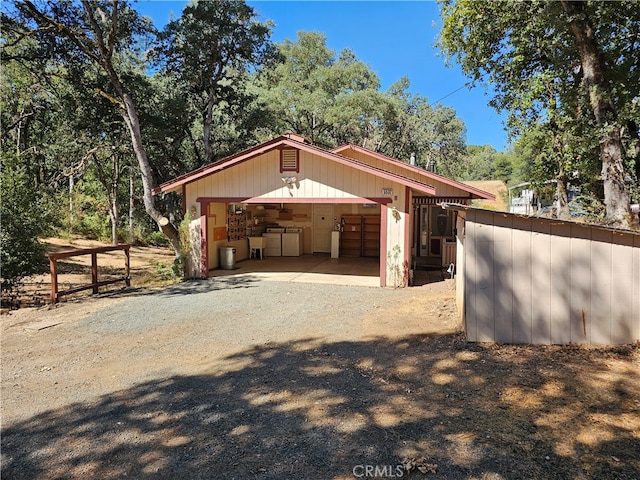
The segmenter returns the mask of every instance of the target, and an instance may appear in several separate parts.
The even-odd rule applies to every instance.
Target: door
[[[334,204],[313,204],[313,227],[312,236],[313,240],[312,244],[314,253],[331,253],[331,233],[335,226],[336,221],[334,219]]]
[[[447,211],[443,209],[438,205],[421,205],[420,209],[418,237],[418,257],[441,257],[443,252],[443,244],[444,240],[453,238],[453,215],[451,211]]]
[[[429,255],[429,205],[420,205],[420,209],[418,235],[418,257],[425,257]]]

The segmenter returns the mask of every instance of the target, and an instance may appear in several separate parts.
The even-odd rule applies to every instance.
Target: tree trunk
[[[156,208],[152,194],[153,182],[150,165],[147,156],[142,140],[139,122],[136,109],[132,99],[129,94],[123,92],[121,96],[125,106],[125,110],[122,114],[124,120],[130,132],[133,147],[140,170],[143,189],[143,198],[145,210],[150,217],[158,224],[159,228],[169,240],[178,258],[181,257],[180,241],[177,229],[171,223],[163,221],[166,220]]]
[[[564,141],[563,140],[562,135],[558,130],[557,124],[553,121],[554,129],[553,154],[555,155],[558,168],[558,172],[556,176],[556,217],[562,220],[569,220],[571,217],[568,202],[568,196],[567,187],[568,181],[563,154]],[[554,103],[553,115],[555,118],[555,101]]]
[[[604,201],[606,209],[606,221],[613,226],[624,228],[630,228],[630,199],[628,190],[624,180],[623,150],[617,113],[611,100],[611,95],[608,83],[606,79],[606,66],[597,42],[594,31],[586,10],[586,4],[582,1],[561,0],[564,10],[569,15],[570,27],[575,39],[580,56],[583,73],[583,80],[597,124],[605,130],[600,143],[600,155],[602,166],[601,172],[604,183]]]
[[[129,243],[133,246],[135,242],[134,229],[133,219],[134,205],[134,192],[133,169],[133,164],[129,164],[129,209],[128,213],[129,227]]]
[[[558,218],[562,220],[569,220],[571,217],[568,201],[567,178],[562,172],[561,174],[557,176],[556,187],[556,213]]]
[[[112,245],[117,245],[118,243],[117,227],[118,221],[118,217],[117,192],[112,192],[110,196],[110,203],[109,214],[111,222],[112,238]]]
[[[213,154],[211,144],[211,127],[213,119],[213,109],[215,98],[214,94],[210,93],[205,109],[205,113],[203,121],[203,136],[205,155],[205,164],[210,164],[213,159]]]
[[[151,169],[143,143],[137,112],[133,100],[124,87],[112,62],[113,51],[118,33],[118,12],[119,6],[116,0],[111,1],[111,9],[109,31],[105,33],[100,23],[96,19],[96,11],[93,4],[87,0],[81,0],[82,7],[87,17],[87,27],[92,31],[90,35],[80,27],[66,25],[44,14],[30,0],[25,0],[24,4],[39,24],[55,27],[57,34],[66,37],[94,63],[104,71],[121,100],[116,99],[105,92],[99,92],[120,107],[122,116],[130,134],[133,148],[139,165],[143,187],[143,196],[146,213],[158,224],[160,229],[170,242],[176,254],[177,259],[181,261],[181,251],[178,231],[155,207],[154,199],[152,194],[153,182]]]

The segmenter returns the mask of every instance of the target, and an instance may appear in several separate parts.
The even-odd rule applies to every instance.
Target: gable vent
[[[281,149],[281,171],[292,171],[299,172],[299,151],[296,149]]]

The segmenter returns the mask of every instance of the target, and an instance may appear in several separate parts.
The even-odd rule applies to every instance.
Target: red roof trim
[[[153,190],[153,194],[170,191],[186,183],[190,183],[203,177],[225,169],[259,155],[263,154],[280,146],[285,145],[330,159],[346,165],[413,188],[429,195],[435,195],[436,191],[434,187],[425,183],[390,172],[384,170],[359,161],[318,147],[303,143],[282,136],[226,158],[213,164],[207,165],[162,184]]]
[[[495,200],[495,195],[489,193],[462,183],[415,166],[410,165],[397,159],[388,156],[353,144],[344,144],[331,150],[331,152],[339,154],[350,149],[355,151],[401,167],[407,170],[414,171],[427,178],[432,180],[436,180],[451,186],[467,191],[471,194],[483,199]]]
[[[278,198],[269,197],[197,197],[195,202],[202,203],[236,203],[259,204],[326,204],[344,204],[365,203],[388,204],[393,202],[392,198],[380,197],[355,197],[333,198],[296,198],[294,202],[291,197],[276,197]]]
[[[253,156],[265,153],[275,148],[285,137],[279,137],[243,151],[211,164],[203,166],[197,169],[182,175],[160,185],[152,190],[152,193],[155,194],[172,190],[183,184],[192,182],[209,174],[222,170],[247,159]]]

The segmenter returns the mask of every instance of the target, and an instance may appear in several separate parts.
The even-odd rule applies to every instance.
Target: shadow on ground
[[[639,398],[640,375],[634,365],[635,349],[595,350],[521,347],[486,347],[466,344],[459,335],[426,335],[391,341],[387,339],[325,344],[313,339],[283,344],[266,344],[224,359],[224,369],[200,375],[164,378],[107,395],[90,404],[74,404],[2,428],[2,477],[15,479],[108,478],[350,479],[358,465],[375,465],[388,474],[406,456],[425,457],[439,469],[427,478],[571,478],[628,479],[640,477]],[[612,372],[608,363],[612,360],[623,366]],[[404,477],[423,478],[416,470]]]

